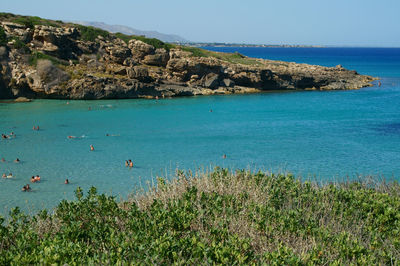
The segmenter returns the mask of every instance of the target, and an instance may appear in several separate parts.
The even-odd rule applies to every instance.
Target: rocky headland
[[[357,89],[371,85],[373,77],[362,75],[352,70],[347,70],[340,66],[329,67],[250,58],[237,53],[232,54],[212,52],[192,47],[181,46],[164,43],[156,39],[149,39],[142,36],[130,36],[118,33],[114,34],[96,28],[33,17],[20,16],[6,13],[0,13],[0,99],[18,98],[91,99],[145,98],[257,92],[275,90],[340,90]]]

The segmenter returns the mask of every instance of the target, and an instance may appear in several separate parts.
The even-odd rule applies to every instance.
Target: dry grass
[[[367,232],[381,229],[371,227],[374,221],[368,218],[373,210],[366,214],[364,209],[352,209],[350,215],[346,209],[345,204],[338,199],[341,193],[350,195],[359,193],[366,194],[357,200],[371,200],[385,198],[386,203],[393,199],[400,199],[400,187],[398,183],[393,184],[367,177],[354,182],[343,182],[327,184],[321,184],[305,182],[281,175],[268,175],[261,174],[263,181],[259,182],[254,173],[247,171],[238,171],[232,174],[226,170],[219,170],[212,173],[190,173],[177,172],[177,178],[170,181],[159,178],[158,186],[153,186],[145,193],[138,193],[131,197],[131,201],[137,204],[144,212],[157,198],[167,206],[169,202],[179,199],[192,187],[197,187],[197,199],[201,198],[202,194],[213,194],[223,195],[239,199],[238,206],[233,206],[233,201],[222,204],[222,209],[212,217],[210,224],[204,225],[204,220],[210,220],[209,216],[202,214],[204,207],[199,200],[195,202],[200,214],[192,222],[191,226],[192,230],[199,231],[208,240],[210,232],[208,228],[216,228],[227,222],[230,233],[235,234],[242,238],[249,239],[256,253],[261,254],[275,251],[280,244],[290,248],[294,254],[304,261],[308,260],[311,251],[319,250],[318,257],[324,256],[327,263],[337,262],[344,250],[339,250],[338,245],[328,242],[332,236],[343,235],[344,249],[349,248],[345,245],[354,245],[369,249],[379,241],[379,245],[391,251],[396,261],[400,260],[398,245],[387,239],[373,237]],[[281,218],[272,218],[255,211],[258,206],[270,206],[277,196],[274,192],[274,186],[279,186],[278,193],[283,197],[279,207],[274,209]],[[282,219],[297,223],[293,229],[287,228],[288,224],[282,224]],[[400,219],[400,201],[397,200],[393,207],[397,208],[397,219]],[[291,212],[299,210],[300,217],[289,218]],[[348,262],[357,263],[357,257],[349,258]],[[264,221],[265,227],[260,227],[259,221]],[[305,230],[298,230],[297,226],[304,227]],[[276,183],[277,179],[281,179],[280,184]],[[400,224],[395,224],[398,231]],[[306,226],[311,227],[308,233]],[[362,203],[353,202],[357,205]],[[316,230],[321,232],[311,232]],[[376,256],[380,256],[377,251]]]

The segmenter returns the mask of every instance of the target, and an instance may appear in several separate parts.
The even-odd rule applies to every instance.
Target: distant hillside
[[[169,42],[173,43],[174,42],[185,43],[189,42],[189,41],[180,36],[171,34],[166,34],[155,31],[148,31],[138,30],[127,26],[119,25],[111,25],[101,22],[92,22],[78,21],[74,21],[74,23],[80,24],[86,26],[91,26],[105,30],[106,30],[112,33],[116,33],[118,32],[123,33],[129,35],[143,35],[147,37],[148,38],[155,38],[161,40],[165,42]]]

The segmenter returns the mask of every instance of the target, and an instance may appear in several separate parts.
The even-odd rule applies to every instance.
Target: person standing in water
[[[94,146],[92,145],[90,145],[90,151],[94,151]]]

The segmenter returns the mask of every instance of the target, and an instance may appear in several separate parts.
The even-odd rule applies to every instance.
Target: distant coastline
[[[196,47],[204,47],[208,46],[217,47],[253,47],[274,48],[326,48],[326,46],[318,45],[293,45],[285,44],[281,45],[275,44],[248,44],[228,43],[214,43],[216,42],[208,43],[204,43],[191,42],[187,43],[182,43],[181,45]]]

